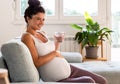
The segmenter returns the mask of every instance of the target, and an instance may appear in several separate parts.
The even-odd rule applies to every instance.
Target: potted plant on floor
[[[73,29],[74,28],[79,30],[75,35],[75,36],[74,40],[78,42],[80,45],[80,42],[82,46],[82,50],[85,46],[86,52],[86,58],[95,58],[99,57],[97,56],[98,46],[99,48],[98,43],[106,40],[111,40],[111,37],[110,36],[113,31],[106,27],[102,28],[100,28],[100,26],[98,22],[94,22],[91,16],[86,12],[85,12],[84,16],[86,23],[87,23],[85,27],[82,26],[77,24],[73,24],[71,25]]]

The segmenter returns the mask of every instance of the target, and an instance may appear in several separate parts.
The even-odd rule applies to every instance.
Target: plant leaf
[[[86,12],[85,12],[84,16],[86,21],[89,25],[93,25],[94,23],[94,22],[91,16]]]
[[[71,27],[78,30],[83,30],[83,27],[79,25],[75,24],[71,24]]]

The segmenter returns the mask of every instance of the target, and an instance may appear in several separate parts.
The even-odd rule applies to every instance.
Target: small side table
[[[9,84],[8,76],[8,72],[7,69],[2,69],[1,67],[0,72],[0,84]]]
[[[83,58],[83,62],[88,61],[107,61],[107,59],[105,58],[101,58],[91,59]]]

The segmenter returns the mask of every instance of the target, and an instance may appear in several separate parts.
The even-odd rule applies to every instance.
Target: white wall
[[[26,25],[22,25],[14,24],[14,14],[12,0],[2,0],[2,2],[0,4],[1,8],[0,6],[0,48],[2,44],[7,41],[11,39],[21,35],[25,30]],[[56,31],[64,31],[66,32],[66,36],[69,35],[75,35],[73,34],[77,31],[73,29],[72,29],[69,24],[65,25],[45,25],[42,30],[46,31],[48,35],[49,36],[53,36],[53,33]]]
[[[24,28],[23,27],[23,25],[14,25],[13,22],[13,10],[12,6],[13,8],[12,4],[12,0],[3,0],[0,4],[1,8],[0,6],[0,46],[5,42],[8,40],[17,36],[20,35],[21,31],[22,33]]]

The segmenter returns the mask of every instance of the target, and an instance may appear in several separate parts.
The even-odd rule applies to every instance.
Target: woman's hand
[[[54,54],[55,52],[55,56],[58,57],[64,58],[60,53],[60,51],[53,51]]]
[[[60,43],[62,43],[65,37],[63,36],[65,36],[65,32],[55,32],[54,36],[55,44],[55,51],[59,49]]]

